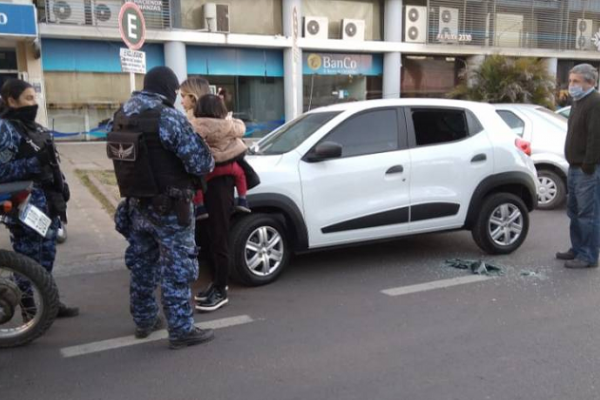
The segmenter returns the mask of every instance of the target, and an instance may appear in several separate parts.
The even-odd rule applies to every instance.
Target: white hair
[[[595,86],[598,81],[598,71],[592,65],[588,64],[579,64],[570,70],[570,74],[577,74],[581,76],[584,80]]]

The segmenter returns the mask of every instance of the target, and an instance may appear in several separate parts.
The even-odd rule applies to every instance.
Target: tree
[[[446,96],[450,98],[495,103],[528,103],[541,105],[550,108],[554,108],[554,100],[555,78],[549,74],[542,60],[529,57],[516,59],[496,54],[486,58],[480,66],[472,70],[466,70],[461,74],[464,81]]]

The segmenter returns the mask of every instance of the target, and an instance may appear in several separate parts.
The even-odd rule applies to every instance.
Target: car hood
[[[280,162],[282,158],[282,155],[247,155],[245,158],[248,163],[254,168],[256,172],[260,173],[262,171],[267,172],[271,172]]]

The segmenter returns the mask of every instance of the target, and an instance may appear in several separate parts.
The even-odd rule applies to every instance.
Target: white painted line
[[[152,333],[148,338],[142,339],[136,339],[133,335],[119,338],[112,339],[64,348],[60,350],[63,357],[67,358],[85,355],[130,346],[166,339],[169,333],[165,330],[161,330]],[[250,323],[254,321],[250,316],[246,315],[237,316],[199,323],[194,324],[203,329],[220,329]]]
[[[484,281],[492,279],[492,277],[480,275],[471,275],[473,276],[468,276],[449,279],[430,282],[415,285],[393,288],[382,290],[381,293],[391,296],[397,296],[414,293],[438,289],[441,289],[466,284]]]

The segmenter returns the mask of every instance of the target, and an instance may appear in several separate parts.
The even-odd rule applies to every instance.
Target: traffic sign
[[[133,73],[146,74],[146,56],[145,52],[132,50],[121,48],[120,51],[121,64],[123,72],[129,72]]]
[[[134,2],[125,2],[121,8],[118,19],[119,23],[119,28],[121,37],[130,50],[138,50],[143,46],[145,39],[146,32],[145,31],[145,22],[143,14],[140,8]]]

